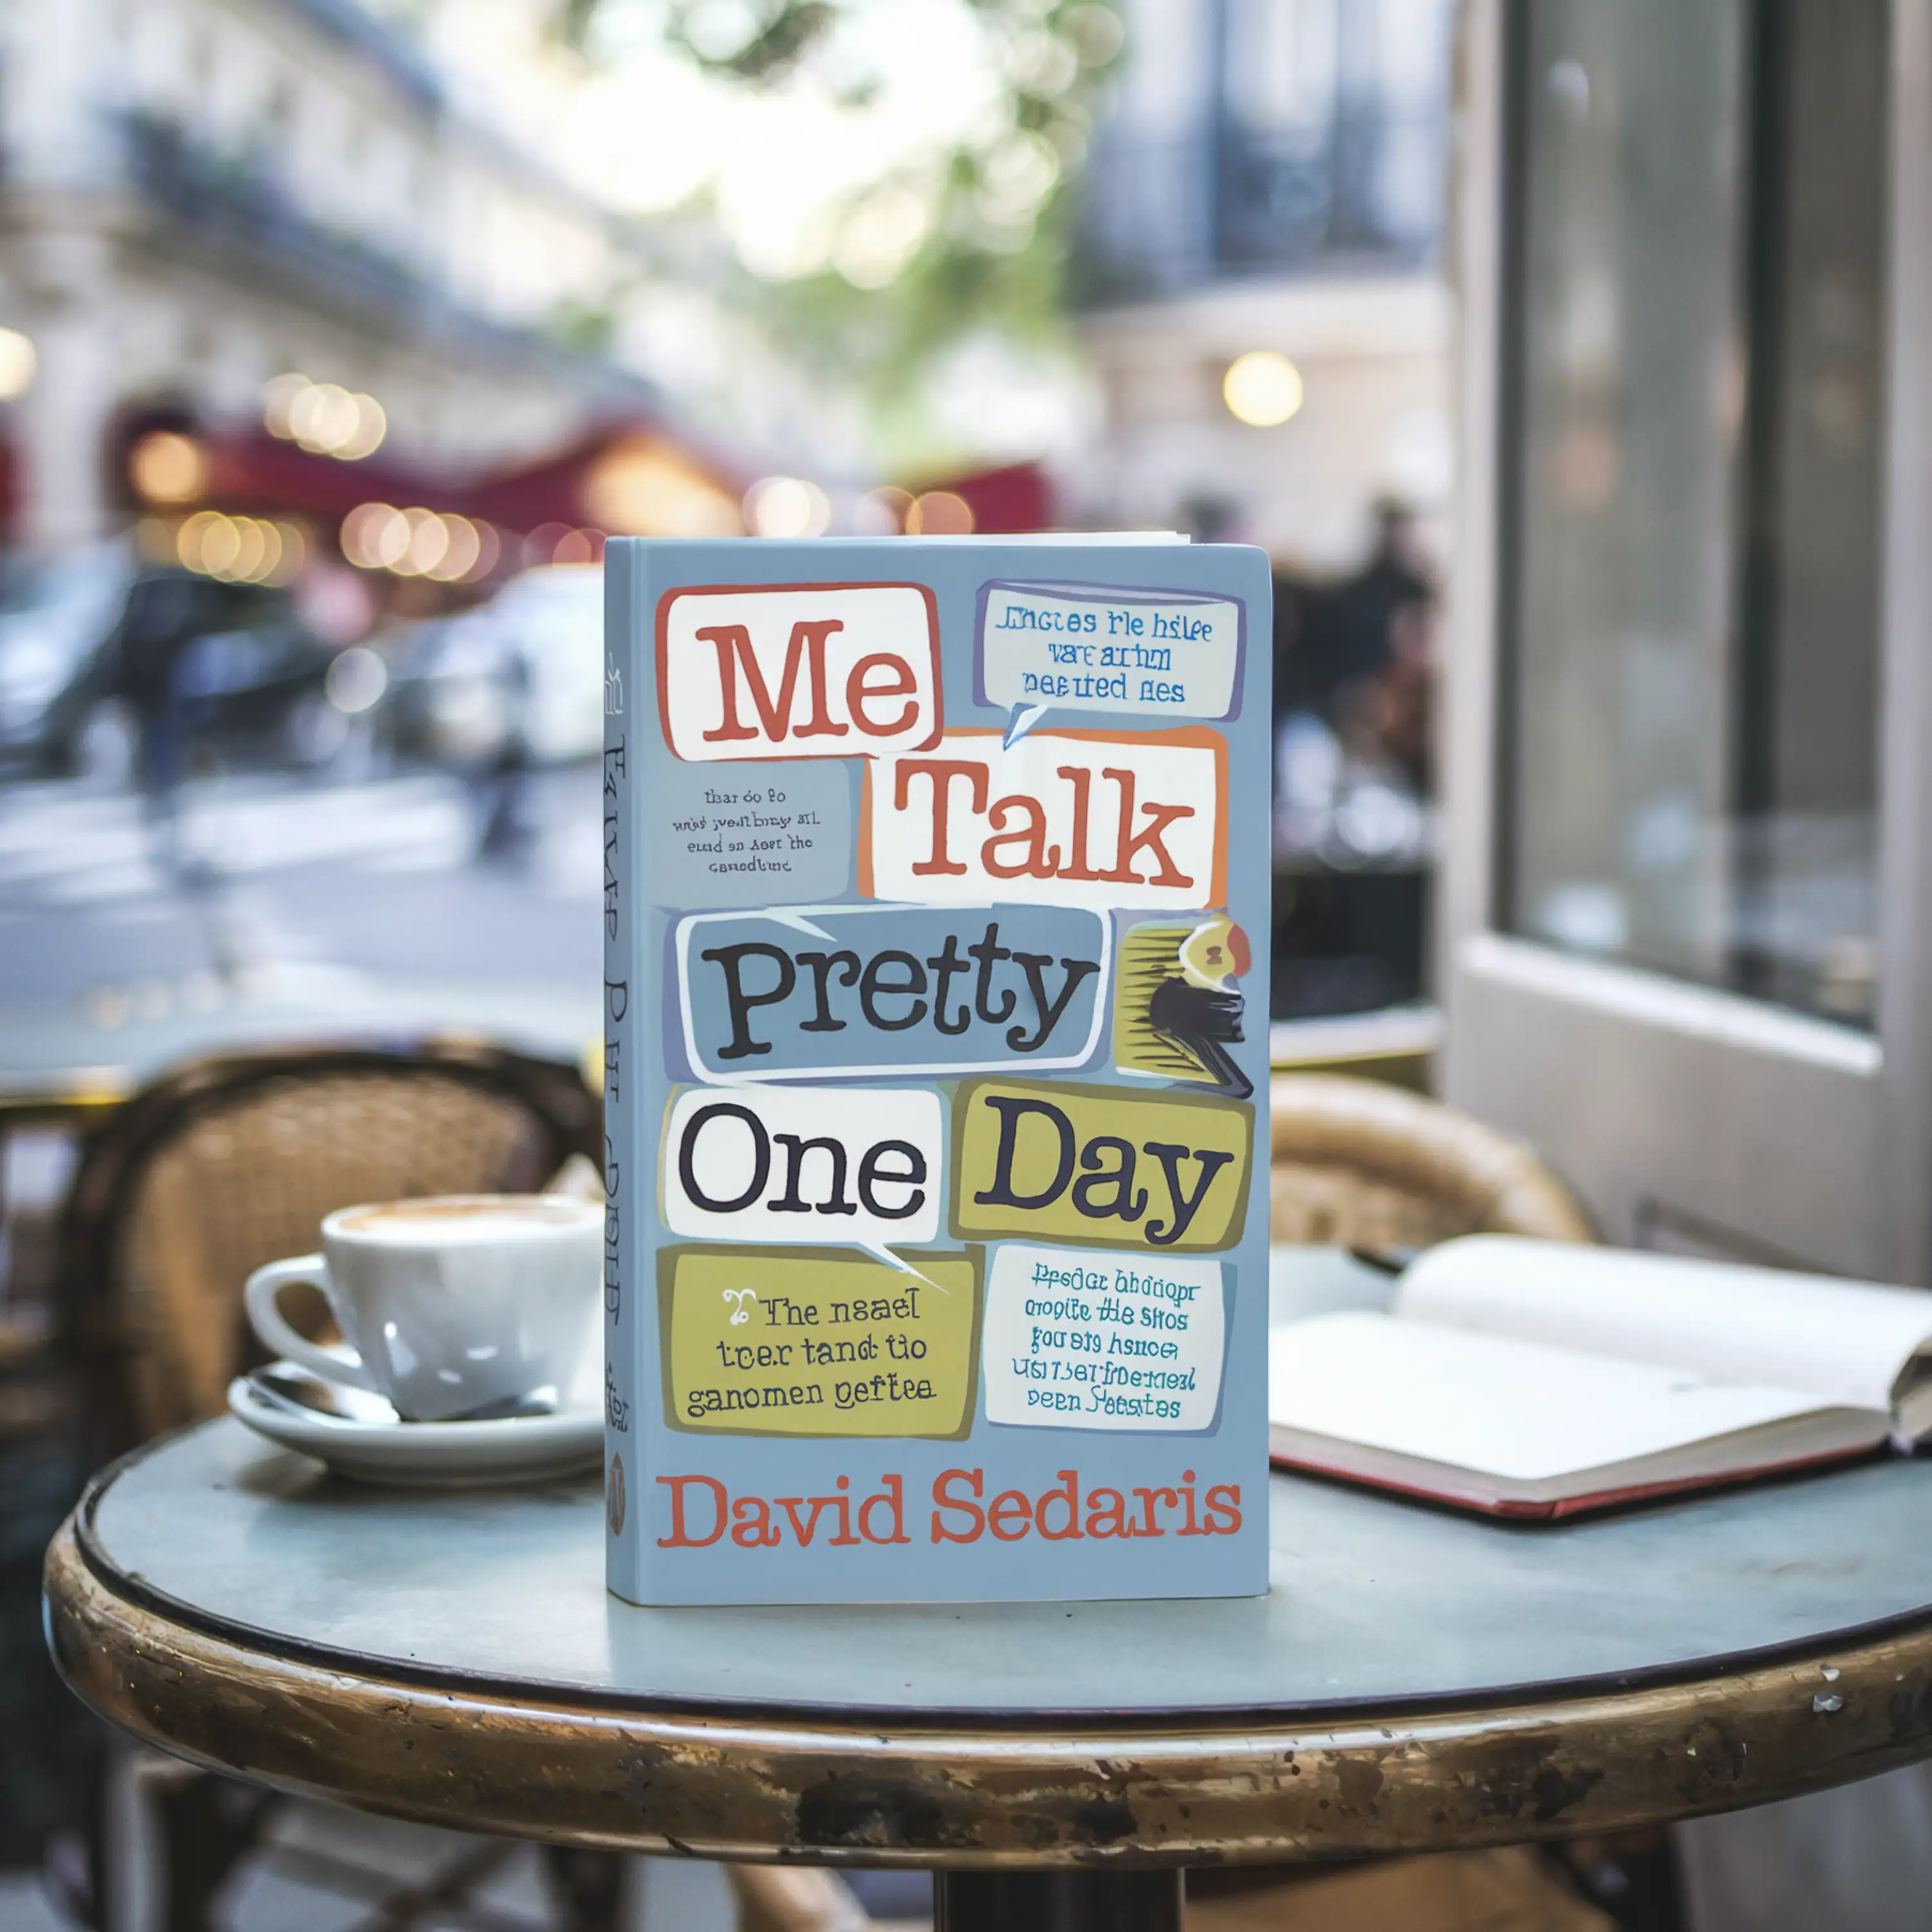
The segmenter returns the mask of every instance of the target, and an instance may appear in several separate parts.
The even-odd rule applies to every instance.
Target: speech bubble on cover
[[[1218,1403],[1225,1347],[1226,1306],[1220,1263],[1175,1257],[1146,1258],[1006,1242],[995,1250],[986,1289],[982,1353],[987,1420],[994,1424],[1087,1430],[1197,1431],[1210,1427]]]
[[[974,1345],[980,1300],[980,1259],[974,1253],[942,1251],[922,1256],[922,1276],[913,1281],[847,1254],[719,1244],[660,1249],[657,1280],[664,1358],[664,1422],[674,1430],[742,1434],[854,1438],[964,1438],[973,1427],[977,1356]],[[884,1512],[853,1496],[854,1522],[862,1535],[881,1540],[884,1526],[866,1520]],[[694,1540],[717,1540],[700,1514]],[[686,1478],[699,1502],[709,1478]],[[814,1519],[808,1514],[792,1533],[808,1538]]]
[[[995,580],[981,590],[976,638],[976,694],[980,702],[1008,709],[1006,746],[1013,746],[1052,710],[1117,713],[1150,720],[1221,720],[1234,716],[1245,635],[1244,612],[1240,601],[1190,592]]]
[[[932,1090],[743,1088],[727,1093],[703,1088],[684,1090],[672,1103],[662,1144],[661,1188],[664,1222],[679,1237],[749,1243],[863,1248],[884,1264],[906,1273],[920,1273],[886,1244],[928,1244],[938,1237],[945,1127],[940,1096]]]
[[[679,1004],[689,1066],[700,1079],[722,1084],[893,1074],[942,1076],[1011,1068],[1066,1069],[1085,1064],[1099,1046],[1112,952],[1112,921],[1104,912],[1082,907],[1001,902],[958,908],[902,905],[814,906],[694,915],[680,920],[675,940]]]
[[[938,602],[928,586],[907,582],[848,584],[693,587],[668,592],[656,608],[656,650],[660,721],[666,745],[679,760],[696,763],[880,757],[935,742],[943,724]]]
[[[800,763],[747,775],[666,760],[650,772],[643,838],[649,861],[643,872],[652,902],[694,912],[743,904],[754,894],[772,903],[826,899],[847,890],[852,871],[855,832],[848,771],[842,764]]]

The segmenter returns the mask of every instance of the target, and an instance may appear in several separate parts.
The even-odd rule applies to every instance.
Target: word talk
[[[1141,904],[1204,909],[1225,897],[1226,743],[1218,734],[1197,728],[1132,736],[1037,731],[1006,749],[994,734],[950,734],[933,751],[868,766],[862,818],[861,890],[878,897],[960,904],[994,897],[1097,906]]]

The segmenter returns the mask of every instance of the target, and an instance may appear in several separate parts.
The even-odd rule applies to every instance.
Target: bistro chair
[[[228,1381],[260,1354],[242,1315],[242,1285],[266,1261],[312,1250],[324,1214],[361,1201],[435,1193],[530,1191],[540,1187],[575,1153],[602,1161],[601,1106],[572,1068],[480,1044],[431,1042],[398,1049],[335,1048],[237,1054],[201,1060],[170,1074],[136,1095],[86,1139],[64,1217],[61,1243],[68,1339],[87,1379],[92,1418],[108,1453],[118,1454],[156,1434],[221,1412]]]
[[[536,1191],[566,1166],[603,1161],[601,1106],[574,1069],[482,1044],[434,1041],[396,1047],[333,1047],[238,1054],[196,1060],[141,1090],[86,1137],[62,1220],[59,1245],[64,1336],[79,1373],[96,1459],[222,1412],[228,1382],[262,1354],[242,1315],[242,1290],[248,1274],[270,1259],[313,1250],[323,1215],[358,1202],[426,1194]],[[116,1749],[92,1809],[86,1873],[66,1901],[92,1924],[119,1927],[137,1916],[158,1932],[204,1932],[220,1892],[253,1852],[334,1892],[363,1898],[388,1932],[427,1922],[460,1926],[466,1900],[516,1852],[513,1844],[457,1839],[448,1856],[407,1873],[357,1865],[354,1834],[305,1832],[300,1807],[144,1750]],[[620,1864],[614,1856],[558,1852],[547,1859],[548,1883],[574,1928],[614,1924]]]
[[[1574,1196],[1528,1146],[1450,1107],[1390,1084],[1340,1074],[1286,1072],[1275,1076],[1270,1088],[1270,1233],[1274,1241],[1400,1253],[1468,1233],[1510,1233],[1559,1240],[1593,1241],[1594,1229]],[[1249,1868],[1190,1880],[1190,1932],[1364,1932],[1398,1924],[1406,1932],[1610,1932],[1612,1920],[1582,1899],[1545,1854],[1525,1846],[1377,1861],[1345,1873],[1318,1868]]]
[[[1452,1108],[1393,1085],[1342,1074],[1284,1072],[1274,1076],[1270,1090],[1271,1239],[1276,1243],[1334,1245],[1373,1250],[1417,1249],[1464,1234],[1514,1233],[1558,1240],[1594,1241],[1596,1232],[1573,1196],[1528,1146]]]

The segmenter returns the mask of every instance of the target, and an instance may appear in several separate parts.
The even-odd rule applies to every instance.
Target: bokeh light
[[[342,460],[357,460],[371,454],[384,441],[387,428],[386,414],[373,397],[328,382],[316,383],[298,372],[289,372],[271,379],[262,390],[262,422],[269,434],[314,453],[327,454]]]
[[[906,536],[941,536],[970,535],[974,528],[974,518],[970,506],[962,497],[951,492],[940,490],[926,492],[914,500],[906,513],[904,529]]]
[[[224,581],[287,584],[298,574],[307,556],[307,540],[296,524],[205,510],[185,518],[174,531],[174,558],[186,569]]]
[[[616,443],[591,470],[585,484],[586,503],[596,526],[608,532],[632,536],[697,538],[737,536],[744,530],[738,502],[695,465],[668,444],[646,437],[630,437]],[[553,544],[565,526],[559,526]]]
[[[1300,410],[1304,400],[1304,382],[1299,370],[1287,356],[1274,350],[1252,350],[1238,356],[1227,368],[1222,386],[1227,408],[1242,423],[1256,428],[1274,427],[1288,421]]]
[[[10,328],[0,327],[0,400],[11,400],[24,394],[32,383],[38,367],[38,353],[33,341],[24,333]]]
[[[365,645],[356,645],[340,652],[331,663],[325,677],[324,694],[335,710],[351,716],[371,710],[383,695],[389,681],[387,665],[379,652]]]
[[[203,494],[207,482],[207,459],[201,445],[192,436],[172,430],[154,430],[139,438],[130,451],[128,460],[128,478],[135,491],[146,502],[172,506],[194,502]]]
[[[384,570],[400,577],[421,577],[444,583],[478,580],[494,572],[501,554],[501,538],[488,522],[418,506],[402,508],[378,501],[358,505],[344,518],[338,536],[344,556],[352,566],[366,571]]]
[[[742,507],[746,522],[755,536],[770,538],[804,538],[823,536],[831,522],[832,508],[826,493],[816,484],[800,478],[782,475],[768,476],[754,484],[746,494]]]
[[[854,534],[863,536],[896,536],[902,532],[914,500],[910,493],[892,486],[884,486],[862,495],[852,512]]]

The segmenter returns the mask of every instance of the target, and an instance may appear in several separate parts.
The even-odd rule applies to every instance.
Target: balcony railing
[[[1100,142],[1086,183],[1073,278],[1077,296],[1090,306],[1179,293],[1216,281],[1288,273],[1420,266],[1435,256],[1442,230],[1445,128],[1439,112],[1395,110],[1369,102],[1340,105],[1326,124],[1312,129],[1257,130],[1229,120],[1193,138],[1155,142],[1115,134]]]
[[[165,213],[211,238],[226,242],[260,259],[265,276],[285,277],[291,270],[324,284],[334,296],[356,297],[389,314],[422,308],[434,298],[428,281],[415,267],[361,237],[329,227],[308,213],[281,187],[268,165],[252,155],[219,151],[171,120],[136,111],[120,120],[124,174],[130,185]]]

